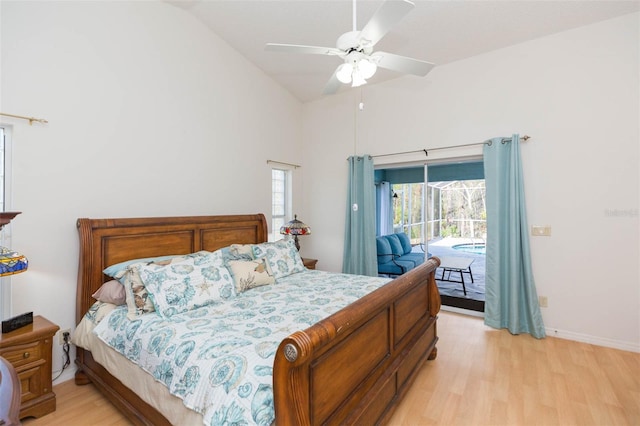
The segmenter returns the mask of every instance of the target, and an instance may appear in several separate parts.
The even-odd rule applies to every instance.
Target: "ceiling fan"
[[[407,0],[386,0],[360,32],[356,28],[356,0],[353,0],[353,30],[343,34],[337,39],[336,48],[287,44],[267,43],[265,49],[269,51],[337,56],[344,60],[331,77],[324,90],[324,94],[333,94],[338,90],[341,84],[351,83],[352,87],[356,87],[366,84],[366,80],[374,75],[378,67],[412,75],[425,76],[435,65],[431,63],[382,51],[373,51],[374,45],[381,40],[388,31],[413,9],[414,3]]]

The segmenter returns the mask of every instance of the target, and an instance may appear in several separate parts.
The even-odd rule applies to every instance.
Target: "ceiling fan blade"
[[[337,68],[327,83],[322,94],[329,95],[336,93],[342,84],[338,79],[337,76]]]
[[[325,47],[311,46],[299,45],[287,44],[267,43],[264,50],[271,51],[290,53],[315,54],[326,55],[343,55],[344,52],[336,48]]]
[[[361,46],[373,46],[396,24],[409,12],[413,9],[414,3],[407,0],[386,0],[381,6],[361,31],[360,36]]]
[[[435,64],[428,62],[380,51],[373,53],[370,57],[379,67],[407,74],[411,74],[419,76],[426,76],[435,65]]]

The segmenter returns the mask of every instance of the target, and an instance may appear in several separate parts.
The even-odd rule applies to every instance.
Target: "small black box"
[[[29,312],[10,318],[6,320],[2,321],[2,333],[7,333],[15,330],[19,328],[33,323],[33,312]]]

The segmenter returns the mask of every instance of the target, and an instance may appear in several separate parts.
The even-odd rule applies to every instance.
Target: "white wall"
[[[552,225],[552,236],[530,238],[537,292],[548,297],[549,307],[541,310],[548,332],[563,337],[640,351],[639,187],[639,23],[638,13],[535,40],[436,68],[426,78],[407,77],[338,94],[304,106],[305,158],[313,159],[305,165],[305,190],[315,195],[306,203],[306,221],[315,233],[303,242],[310,255],[319,259],[318,268],[341,271],[348,156],[354,154],[354,113],[361,96],[366,108],[358,114],[357,154],[382,154],[478,142],[497,136],[508,136],[516,132],[533,136],[522,148],[529,224]],[[462,150],[442,151],[428,157],[480,154],[480,147]],[[379,158],[376,163],[425,159],[423,155]],[[615,210],[627,212],[626,216],[610,215]]]
[[[1,2],[1,112],[47,118],[50,124],[29,126],[27,122],[2,118],[2,122],[13,126],[13,209],[24,212],[12,222],[13,247],[29,256],[29,272],[12,277],[13,315],[32,310],[67,329],[75,326],[75,295],[78,259],[78,239],[75,223],[78,217],[126,217],[270,212],[270,169],[267,158],[301,164],[301,104],[187,13],[163,2],[90,2],[78,1],[6,2]],[[54,344],[54,370],[61,369],[62,350]]]

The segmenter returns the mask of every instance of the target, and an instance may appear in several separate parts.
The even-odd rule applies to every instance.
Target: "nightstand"
[[[32,416],[39,417],[54,411],[56,407],[56,398],[52,388],[52,344],[54,335],[60,328],[41,316],[35,316],[32,324],[20,328],[11,332],[0,334],[0,355],[9,361],[16,370],[22,386],[20,418]]]
[[[316,269],[316,263],[319,261],[316,259],[306,258],[302,258],[303,263],[306,268],[308,269],[312,269],[312,270]]]

